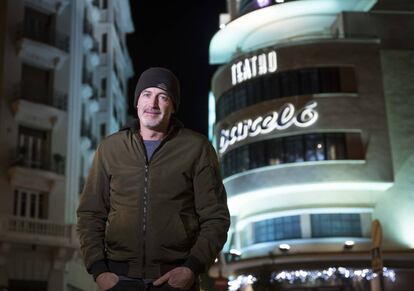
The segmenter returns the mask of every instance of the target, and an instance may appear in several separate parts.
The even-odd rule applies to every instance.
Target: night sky
[[[177,75],[181,84],[181,104],[177,115],[186,127],[207,135],[208,109],[208,94],[210,87],[210,80],[217,67],[208,64],[208,53],[209,43],[213,35],[219,28],[219,14],[225,12],[225,0],[201,1],[170,1],[130,0],[131,9],[135,30],[133,34],[128,35],[127,42],[130,55],[134,65],[135,77],[130,80],[129,87],[129,96],[130,114],[135,116],[135,111],[132,107],[133,91],[138,77],[145,69],[155,66],[162,66],[170,69]]]

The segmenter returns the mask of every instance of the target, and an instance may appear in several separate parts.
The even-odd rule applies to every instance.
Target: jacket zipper
[[[142,270],[145,276],[146,255],[146,228],[147,222],[148,194],[148,179],[149,165],[148,161],[146,161],[145,168],[145,184],[144,188],[143,205],[143,224],[142,228],[143,234],[143,255],[142,266]]]
[[[145,170],[144,185],[143,206],[143,220],[142,231],[143,245],[142,268],[143,278],[145,278],[146,274],[145,275],[146,255],[146,232],[148,216],[149,184],[149,166],[153,156],[158,150],[161,146],[162,142],[154,152],[150,160],[148,160],[144,143],[142,140],[143,149],[144,147],[145,157]]]
[[[143,276],[141,277],[145,278],[146,276],[145,272],[146,258],[146,233],[148,210],[148,205],[149,185],[148,187],[149,179],[149,167],[150,163],[156,152],[160,151],[159,150],[166,141],[170,138],[172,134],[171,133],[165,138],[164,138],[157,148],[153,153],[150,160],[149,161],[146,153],[146,149],[143,141],[141,138],[141,144],[143,148],[145,157],[145,172],[143,204],[143,219],[142,232],[143,244],[142,251],[143,249],[142,272]]]

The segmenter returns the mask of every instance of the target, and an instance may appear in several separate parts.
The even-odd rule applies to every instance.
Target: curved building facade
[[[308,282],[310,271],[332,268],[351,271],[357,268],[378,270],[377,262],[396,271],[396,279],[385,278],[384,282],[393,288],[403,288],[413,265],[414,251],[414,216],[409,209],[414,209],[414,182],[409,173],[414,170],[413,157],[414,139],[410,133],[414,124],[414,110],[412,81],[414,74],[408,62],[414,58],[414,41],[402,27],[414,29],[410,4],[401,2],[397,4],[386,1],[228,1],[229,19],[215,35],[210,44],[210,63],[220,65],[212,80],[212,92],[215,98],[216,118],[214,125],[214,137],[219,154],[233,222],[224,256],[211,272],[221,271],[231,278],[243,275],[278,277],[278,286],[291,290],[318,290],[324,287],[323,283]],[[306,280],[293,289],[294,282],[279,278],[300,270],[307,272]],[[325,283],[334,288],[328,290],[360,290],[354,284],[348,289],[341,280],[333,282],[327,279]],[[373,221],[379,221],[382,227],[381,244],[377,243],[377,228],[372,229]],[[371,254],[373,249],[380,251],[379,255]]]

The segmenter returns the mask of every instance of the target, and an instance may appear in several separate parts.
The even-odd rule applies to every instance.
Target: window
[[[22,69],[21,97],[23,99],[28,100],[34,102],[45,104],[52,104],[51,91],[52,74],[49,70],[45,70],[38,68],[32,66],[27,64],[23,64]]]
[[[32,168],[48,169],[49,161],[49,151],[50,149],[49,132],[20,126],[19,128],[18,143],[18,162],[20,165]]]
[[[329,134],[326,134],[326,156],[328,160],[336,160],[345,159],[347,155],[346,154],[346,145],[343,141],[343,134],[339,133],[333,133]],[[350,136],[348,133],[348,140]]]
[[[304,68],[304,69],[279,72],[251,79],[238,85],[223,93],[217,101],[216,106],[217,121],[219,121],[231,113],[252,105],[268,100],[301,95],[307,95],[323,93],[349,93],[356,92],[357,88],[354,68],[350,67],[323,67],[319,68]]]
[[[282,97],[283,96],[289,97],[298,95],[299,83],[298,72],[296,71],[286,71],[288,72],[281,73],[280,76],[280,83]]]
[[[362,144],[360,134],[354,133],[310,133],[312,134],[297,135],[260,141],[255,142],[238,147],[225,153],[222,158],[222,168],[223,176],[226,177],[248,170],[262,167],[287,163],[295,163],[309,161],[340,160],[357,160],[364,159]],[[349,150],[350,145],[353,149]]]
[[[258,243],[274,241],[289,239],[301,238],[300,218],[299,214],[295,216],[291,216],[281,217],[255,222],[253,225],[253,243]]]
[[[111,109],[113,109],[113,116],[116,121],[118,121],[118,116],[116,107],[115,106]]]
[[[321,134],[310,134],[312,135],[307,135],[305,141],[305,157],[306,161],[315,161],[326,160],[324,136]]]
[[[325,93],[340,92],[340,87],[339,72],[338,68],[324,68],[319,71],[320,83],[320,93]]]
[[[26,218],[37,219],[48,219],[48,197],[47,193],[26,189],[15,189],[14,194],[14,206],[13,215]]]
[[[106,135],[106,124],[104,123],[103,122],[100,126],[100,134],[102,140]]]
[[[304,160],[303,151],[303,136],[291,136],[285,138],[283,144],[284,144],[285,158],[285,163],[290,163],[301,162]]]
[[[106,78],[102,78],[101,81],[101,98],[105,98],[106,96],[107,84],[107,80]]]
[[[46,43],[50,43],[52,39],[52,16],[33,9],[29,7],[25,7],[24,24],[24,36],[33,39],[37,41]]]
[[[351,214],[347,213],[345,214],[312,214],[311,219],[312,237],[362,237],[360,214]]]
[[[319,87],[319,72],[317,68],[311,68],[307,69],[304,69],[300,70],[299,75],[300,73],[300,94],[303,95],[312,94],[313,92],[317,92],[320,90]]]
[[[103,33],[101,39],[101,51],[102,53],[106,53],[107,51],[107,33]]]

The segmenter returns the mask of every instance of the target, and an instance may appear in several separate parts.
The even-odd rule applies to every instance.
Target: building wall
[[[126,83],[133,73],[131,61],[125,46],[125,35],[134,31],[127,1],[77,1],[55,0],[47,1],[20,0],[16,1],[2,1],[1,6],[3,15],[0,26],[1,36],[0,45],[1,59],[0,137],[2,144],[0,151],[0,238],[0,289],[8,286],[12,291],[16,288],[38,288],[42,290],[94,290],[96,286],[91,276],[87,273],[79,252],[79,243],[75,232],[76,212],[82,182],[87,174],[98,142],[107,135],[118,130],[126,120]],[[104,31],[107,35],[106,44],[107,52],[103,52],[104,45],[101,36]],[[118,76],[114,79],[114,62],[118,65]],[[107,80],[105,89],[101,82],[104,76]],[[89,128],[81,128],[84,122],[88,122]],[[118,106],[115,119],[113,106]],[[43,91],[37,91],[41,86]],[[118,19],[115,25],[116,14]]]
[[[349,161],[309,162],[278,165],[244,172],[225,179],[225,184],[231,198],[245,193],[277,187],[298,186],[306,186],[302,198],[297,197],[298,193],[292,196],[290,191],[286,194],[280,193],[281,197],[271,195],[275,199],[264,206],[261,200],[257,200],[257,207],[239,207],[238,213],[243,217],[266,207],[272,208],[276,207],[280,209],[315,206],[354,205],[374,206],[377,197],[382,193],[374,191],[372,195],[360,194],[366,192],[366,188],[361,188],[359,192],[336,189],[334,194],[328,187],[317,196],[311,186],[316,183],[375,183],[384,184],[385,189],[393,183],[393,175],[386,120],[382,119],[385,113],[385,106],[382,91],[378,45],[374,43],[365,43],[333,41],[332,42],[318,43],[276,48],[278,59],[278,72],[296,69],[331,66],[350,66],[355,69],[357,89],[357,94],[323,94],[312,96],[299,96],[289,97],[263,102],[233,113],[216,124],[216,132],[218,141],[220,129],[228,127],[238,121],[275,110],[287,102],[292,102],[299,109],[300,105],[312,99],[318,103],[317,109],[319,116],[317,122],[310,127],[305,128],[291,127],[282,131],[275,131],[266,135],[244,140],[235,144],[233,148],[261,140],[305,133],[326,132],[360,132],[365,152],[364,161]],[[228,70],[224,69],[219,73],[229,75]],[[249,198],[245,203],[256,203]],[[343,197],[345,192],[347,196],[338,201],[338,197]],[[341,54],[341,60],[337,59],[337,54]],[[230,146],[228,151],[233,150]],[[367,72],[378,72],[373,74]]]
[[[414,64],[414,54],[412,50],[389,50],[381,52],[381,60],[384,84],[384,94],[386,99],[387,111],[387,115],[389,122],[389,132],[391,139],[391,144],[393,165],[395,173],[395,184],[385,194],[383,198],[379,201],[374,214],[380,221],[384,222],[385,244],[388,245],[396,243],[404,248],[414,248],[414,236],[412,220],[412,210],[414,206],[413,192],[414,180],[412,173],[414,166],[414,154],[413,150],[414,140],[414,120],[413,116],[414,104],[413,93],[414,95],[414,86],[412,81],[414,77],[413,62]]]
[[[257,273],[265,269],[270,273],[283,268],[297,269],[333,266],[371,266],[371,222],[377,218],[382,226],[382,248],[385,265],[396,269],[401,279],[393,288],[406,288],[407,275],[414,266],[409,263],[413,255],[412,210],[414,181],[411,176],[413,147],[412,132],[412,119],[413,72],[412,5],[406,1],[367,1],[340,8],[343,2],[330,1],[338,10],[320,6],[319,12],[333,17],[330,25],[326,25],[328,20],[304,8],[312,2],[288,1],[239,15],[234,10],[238,1],[229,1],[230,22],[215,35],[210,44],[211,64],[221,63],[212,80],[212,92],[216,99],[216,121],[214,128],[232,220],[232,225],[220,267],[226,275]],[[333,132],[360,136],[360,142],[346,142],[347,158],[293,161],[286,160],[288,139],[296,135]],[[313,113],[318,119],[309,126],[299,127],[294,123],[286,128],[279,126],[267,133],[263,122],[261,131],[246,131],[260,116],[272,124],[269,113],[277,111],[279,120],[284,118],[281,109],[286,103],[292,103],[296,111],[313,103]],[[305,69],[339,67],[341,90],[311,93],[276,93],[291,86],[302,88],[302,82],[321,82],[321,79],[310,81],[301,77]],[[360,231],[357,235],[350,233],[340,236],[333,233],[320,237],[313,234],[317,215],[327,225],[336,219],[334,215],[357,219],[360,224]],[[252,72],[261,56],[268,56],[270,51],[277,54],[277,68],[255,76]],[[295,84],[286,82],[290,74],[298,74]],[[312,32],[305,24],[307,19],[313,19]],[[231,45],[220,42],[227,37],[235,41]],[[356,244],[348,248],[343,244],[348,239]],[[287,250],[279,247],[286,242],[292,247]],[[218,275],[218,265],[210,273]],[[292,13],[290,18],[281,12]],[[327,83],[339,82],[334,78]]]

